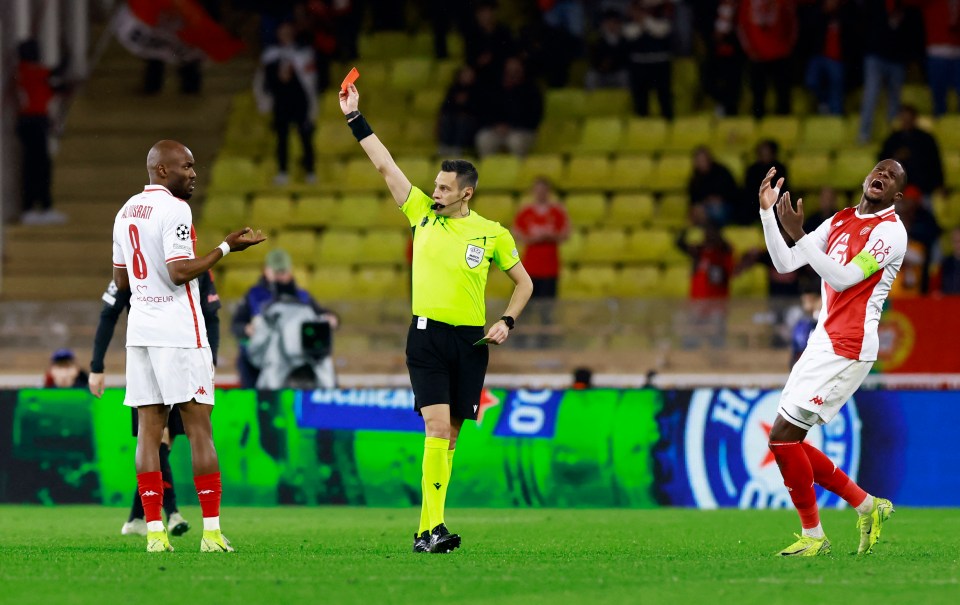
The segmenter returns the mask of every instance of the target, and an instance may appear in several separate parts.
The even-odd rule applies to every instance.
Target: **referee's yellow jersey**
[[[502,271],[507,271],[520,261],[515,241],[509,231],[498,223],[484,218],[472,211],[467,217],[453,219],[437,216],[430,208],[434,200],[417,187],[413,187],[401,209],[414,229],[412,281],[412,314],[453,325],[480,326],[485,325],[485,290],[490,262],[495,263]]]

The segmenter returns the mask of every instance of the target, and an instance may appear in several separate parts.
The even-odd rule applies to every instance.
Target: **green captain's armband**
[[[867,251],[863,250],[852,259],[851,263],[857,265],[862,271],[864,275],[864,278],[868,278],[880,269],[879,265],[875,257]]]

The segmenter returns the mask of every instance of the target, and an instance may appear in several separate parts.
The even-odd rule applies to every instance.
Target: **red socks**
[[[141,473],[137,475],[138,492],[139,492],[144,512],[144,518],[147,523],[162,520],[161,514],[164,488],[161,471],[153,472]]]
[[[824,488],[838,495],[852,507],[856,508],[865,500],[868,494],[831,461],[826,455],[814,447],[806,443],[801,444],[812,467],[814,480],[818,484]]]
[[[769,446],[779,467],[784,480],[784,484],[788,489],[792,500],[800,516],[801,524],[804,529],[811,529],[817,527],[820,522],[815,490],[813,486],[814,482],[814,473],[813,468],[801,442],[770,442]]]
[[[202,512],[203,518],[219,517],[222,490],[220,472],[205,475],[195,476],[194,480]]]

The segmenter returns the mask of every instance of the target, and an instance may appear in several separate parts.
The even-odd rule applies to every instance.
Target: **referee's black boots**
[[[425,530],[419,535],[415,534],[414,539],[413,552],[418,553],[422,553],[429,552],[430,540],[430,532]]]
[[[428,552],[433,553],[448,553],[459,547],[461,543],[461,537],[457,534],[453,534],[448,531],[444,524],[440,523],[431,532]]]

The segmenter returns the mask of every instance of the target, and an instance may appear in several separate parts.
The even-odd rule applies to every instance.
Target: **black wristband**
[[[504,321],[507,326],[509,330],[513,330],[515,325],[515,320],[512,316],[500,316],[500,320]]]
[[[355,118],[360,116],[361,115],[359,111],[355,110],[345,115],[346,120],[348,123]]]
[[[356,118],[349,122],[348,125],[358,142],[371,135],[374,134],[372,129],[361,113]]]

